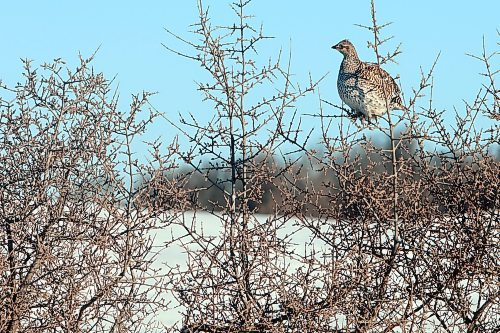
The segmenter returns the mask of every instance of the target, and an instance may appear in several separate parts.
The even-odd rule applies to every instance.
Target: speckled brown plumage
[[[340,67],[337,84],[339,94],[342,101],[352,109],[355,114],[364,115],[368,120],[375,116],[379,116],[396,109],[402,110],[406,109],[402,103],[399,87],[390,75],[376,64],[364,62],[360,60],[352,43],[346,39],[331,47],[343,54],[344,58]]]

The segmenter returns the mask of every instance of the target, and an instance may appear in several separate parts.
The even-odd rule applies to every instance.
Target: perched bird
[[[342,101],[351,108],[355,116],[365,116],[369,122],[372,117],[379,116],[396,109],[401,110],[407,109],[402,103],[399,87],[390,75],[376,64],[364,62],[360,60],[353,44],[348,40],[343,40],[331,47],[344,55],[344,57],[340,66],[337,84],[339,94]]]

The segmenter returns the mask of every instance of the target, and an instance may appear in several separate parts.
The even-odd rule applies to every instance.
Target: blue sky
[[[160,43],[177,45],[165,32],[164,26],[190,39],[189,25],[197,19],[196,0],[169,1],[37,1],[26,1],[4,1],[0,13],[0,28],[2,32],[0,59],[0,79],[11,86],[21,79],[21,58],[31,58],[38,64],[61,57],[71,66],[77,63],[78,51],[87,56],[100,47],[94,66],[96,70],[104,72],[109,79],[117,75],[123,108],[128,104],[130,94],[145,90],[158,92],[151,102],[175,121],[177,113],[192,112],[203,116],[210,112],[207,105],[200,102],[201,96],[193,82],[204,75],[198,65],[166,51]],[[398,57],[399,64],[385,67],[392,74],[401,76],[402,89],[408,95],[419,82],[420,66],[428,70],[439,50],[442,54],[436,70],[435,102],[439,108],[462,107],[462,99],[471,100],[482,82],[478,74],[482,69],[479,62],[467,57],[464,53],[480,53],[484,34],[489,50],[497,49],[499,23],[500,1],[494,0],[460,1],[398,1],[378,0],[376,5],[379,22],[394,22],[385,30],[386,34],[395,36],[392,46],[402,43],[402,54]],[[355,26],[356,23],[370,24],[370,11],[369,0],[343,1],[321,0],[312,1],[254,0],[249,8],[257,26],[263,23],[264,33],[276,37],[260,45],[260,54],[266,57],[276,56],[280,48],[292,50],[292,70],[295,80],[306,83],[310,72],[314,78],[330,73],[320,86],[322,97],[337,103],[336,78],[341,56],[329,48],[341,39],[348,38],[356,45],[361,59],[375,61],[372,51],[366,48],[366,41],[371,38],[368,32]],[[207,1],[216,22],[231,22],[232,13],[226,0]],[[175,131],[162,122],[153,127],[151,136],[161,135],[167,140],[171,139]],[[317,96],[307,106],[307,112],[318,111]]]

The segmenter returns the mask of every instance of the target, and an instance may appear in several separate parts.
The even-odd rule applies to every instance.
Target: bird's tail
[[[409,109],[405,106],[404,105],[402,101],[400,96],[396,96],[398,97],[394,97],[391,101],[393,108],[396,109],[400,110],[409,111]]]

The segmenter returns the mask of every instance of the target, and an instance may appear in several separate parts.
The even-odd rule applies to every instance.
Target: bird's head
[[[345,39],[331,47],[334,49],[338,51],[344,55],[345,56],[352,55],[356,55],[355,47],[354,46],[349,40]]]

